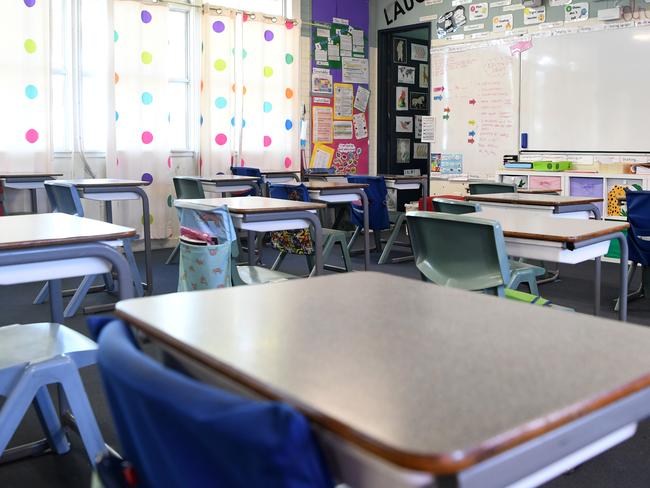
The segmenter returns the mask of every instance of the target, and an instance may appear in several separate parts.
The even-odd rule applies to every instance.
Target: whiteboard
[[[650,28],[645,27],[577,33],[533,39],[533,47],[521,55],[521,133],[528,133],[528,146],[520,148],[535,151],[650,152],[650,97],[648,91],[650,82]]]
[[[452,155],[462,155],[462,173],[480,176],[492,175],[502,166],[504,154],[518,154],[519,83],[520,63],[518,54],[511,54],[510,43],[497,41],[459,47],[450,47],[431,50],[431,115],[436,118],[436,130],[435,141],[431,146],[431,152]]]

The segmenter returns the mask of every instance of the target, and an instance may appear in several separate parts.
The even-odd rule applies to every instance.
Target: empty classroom
[[[650,140],[648,136],[650,15],[642,2],[522,0],[13,0],[0,2],[0,355],[0,488],[267,488],[638,488],[650,486],[650,301]]]

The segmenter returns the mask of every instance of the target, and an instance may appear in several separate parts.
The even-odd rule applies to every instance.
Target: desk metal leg
[[[37,190],[33,188],[31,190],[30,188],[31,209],[33,214],[37,214],[38,212],[38,205]]]
[[[251,267],[255,265],[255,253],[256,247],[255,232],[248,231],[247,234],[247,241],[248,263]]]
[[[113,222],[112,201],[105,201],[105,221],[109,223],[113,223]]]
[[[51,318],[52,322],[62,324],[64,319],[63,310],[61,280],[58,279],[48,281],[49,302]]]
[[[370,263],[370,252],[369,229],[369,204],[367,196],[363,189],[360,189],[353,192],[359,195],[362,202],[363,207],[364,211],[364,270],[368,270]]]
[[[599,315],[601,302],[601,258],[595,258],[594,281],[594,315],[597,316]]]

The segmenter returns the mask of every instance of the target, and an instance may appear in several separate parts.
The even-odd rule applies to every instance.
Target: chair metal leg
[[[136,297],[140,297],[144,296],[144,290],[140,273],[135,260],[133,252],[131,246],[130,240],[124,240],[123,243],[124,254],[129,266],[133,279],[133,283],[135,287]]]
[[[180,250],[180,243],[178,243],[170,254],[166,261],[165,260],[165,265],[168,265],[173,263],[176,259]]]
[[[382,252],[381,231],[382,230],[373,230],[373,234],[375,242],[375,252],[381,253]]]
[[[276,259],[270,269],[274,271],[278,270],[281,265],[285,259],[287,255],[287,253],[283,251],[278,254],[278,255]]]
[[[360,227],[356,227],[353,234],[348,243],[348,251],[352,251],[354,244],[359,236],[361,234],[362,230]]]
[[[339,243],[342,251],[342,253],[344,264],[345,267],[347,272],[351,272],[353,270],[352,265],[351,258],[347,247],[344,241],[340,241]]]
[[[33,302],[34,305],[41,304],[45,303],[48,300],[49,296],[49,290],[48,283],[45,283],[35,298]]]
[[[404,213],[400,213],[397,218],[388,240],[379,259],[378,264],[385,264],[389,261],[389,257],[395,242],[400,233],[402,228],[406,221],[406,217]]]
[[[87,294],[97,277],[97,275],[90,275],[85,277],[84,277],[80,285],[77,289],[75,293],[70,301],[64,311],[64,317],[68,318],[73,317],[81,306],[83,301]]]
[[[637,299],[644,297],[644,291],[645,291],[643,275],[646,273],[642,266],[642,277],[641,282],[638,289],[628,294],[628,302]],[[638,267],[638,263],[630,263],[628,270],[628,290],[631,285],[633,279],[636,273]],[[620,298],[617,298],[614,307],[614,311],[618,312],[620,307]]]

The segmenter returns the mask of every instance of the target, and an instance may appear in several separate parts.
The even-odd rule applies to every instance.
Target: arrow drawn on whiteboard
[[[469,104],[475,106],[477,102],[475,99],[470,99],[469,102]]]
[[[450,117],[449,114],[445,114],[444,116],[443,114],[443,119],[445,120],[449,120]]]
[[[476,136],[476,132],[475,131],[471,131],[468,133],[469,137],[473,137],[472,138]]]
[[[470,125],[476,125],[476,121],[474,120],[469,120],[468,123]]]
[[[445,113],[450,113],[451,111],[452,110],[448,107],[447,106],[444,110]]]
[[[468,142],[469,144],[473,144],[475,143],[475,139],[473,138],[468,138]]]
[[[443,100],[443,96],[442,95],[438,95],[433,97],[435,101],[441,101]]]
[[[445,91],[445,87],[444,86],[440,86],[438,87],[434,87],[433,91],[436,92],[443,92]]]

